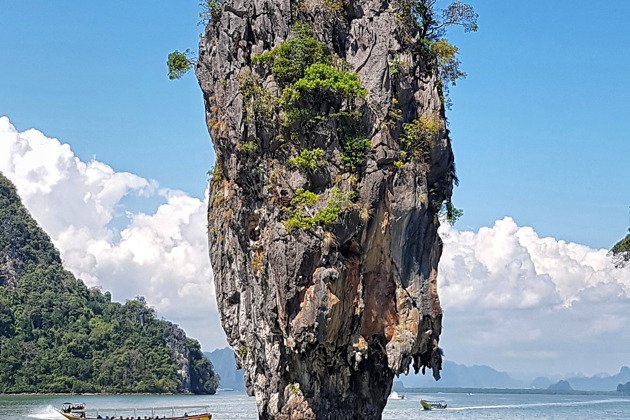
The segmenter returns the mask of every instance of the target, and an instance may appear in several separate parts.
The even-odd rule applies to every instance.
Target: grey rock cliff
[[[437,267],[442,249],[437,215],[442,203],[450,198],[454,176],[453,158],[434,61],[423,56],[419,35],[399,1],[272,0],[224,0],[220,18],[210,21],[201,39],[196,72],[205,100],[207,124],[215,147],[217,167],[211,181],[208,220],[210,253],[221,320],[251,396],[256,396],[260,419],[380,419],[395,375],[428,367],[438,379],[442,355],[438,348],[442,315],[436,287]],[[318,123],[311,120],[300,134],[289,139],[281,121],[286,110],[276,106],[272,118],[260,118],[241,88],[245,77],[279,99],[283,90],[267,66],[252,63],[252,57],[272,50],[292,35],[291,26],[298,21],[311,25],[314,36],[357,73],[368,94],[346,105],[361,113],[360,126],[371,147],[359,169],[350,172],[342,163],[341,120],[333,117],[340,104],[319,102],[319,115],[329,116]],[[318,212],[339,192],[353,198],[331,225],[287,231],[285,223],[298,188],[314,192],[319,198],[309,211]],[[423,156],[411,159],[402,152],[403,124],[421,120],[434,122],[436,129],[427,140]],[[287,163],[302,150],[323,149],[326,165],[310,171]],[[241,146],[247,142],[256,146],[247,151]]]
[[[171,350],[174,361],[176,365],[178,378],[180,382],[177,391],[180,392],[190,392],[191,386],[190,361],[190,352],[188,346],[186,332],[176,325],[166,320],[163,325],[163,334],[166,344]]]

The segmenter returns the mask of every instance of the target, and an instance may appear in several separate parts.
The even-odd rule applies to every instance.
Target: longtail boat
[[[124,408],[107,408],[103,409],[93,408],[86,408],[84,403],[71,403],[67,402],[58,412],[68,420],[211,420],[212,417],[207,406],[180,406],[176,407]]]
[[[447,408],[447,403],[443,401],[433,401],[421,400],[421,404],[424,410],[445,409]]]

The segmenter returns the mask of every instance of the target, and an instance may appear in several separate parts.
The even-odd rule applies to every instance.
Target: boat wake
[[[571,407],[589,405],[617,403],[630,403],[630,400],[616,399],[604,399],[606,400],[559,402],[541,403],[495,405],[462,407],[450,407],[446,410],[453,411],[473,410],[496,409],[519,409],[524,408],[547,407]]]
[[[45,409],[45,411],[40,413],[37,413],[29,414],[28,417],[31,418],[46,420],[50,419],[52,420],[63,419],[63,416],[60,415],[52,405],[48,405]]]

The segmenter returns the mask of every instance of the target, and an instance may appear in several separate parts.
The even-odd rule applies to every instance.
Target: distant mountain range
[[[431,375],[415,375],[401,376],[398,380],[407,388],[525,388],[548,389],[572,389],[578,391],[616,391],[619,384],[624,384],[630,381],[630,368],[623,366],[617,374],[613,375],[601,374],[590,377],[580,376],[561,378],[560,383],[557,378],[551,379],[544,377],[539,377],[531,382],[520,381],[511,377],[506,373],[498,371],[488,366],[483,365],[467,366],[444,360],[440,381],[434,381]]]
[[[619,384],[624,384],[630,381],[630,368],[623,366],[617,374],[613,375],[602,374],[589,377],[570,377],[565,379],[571,386],[574,390],[595,391],[616,391]]]
[[[443,364],[442,377],[439,381],[435,381],[430,373],[414,375],[401,376],[395,380],[394,389],[399,390],[406,388],[474,388],[523,389],[527,388],[586,391],[616,391],[619,384],[630,382],[630,368],[623,366],[617,374],[613,375],[600,374],[591,377],[577,376],[558,379],[556,376],[553,380],[545,377],[539,377],[530,382],[514,379],[507,373],[498,371],[486,365],[465,366],[451,361],[445,360]],[[228,347],[204,354],[212,361],[214,368],[221,378],[219,384],[220,388],[244,391],[245,387],[241,370],[237,370],[232,350]]]
[[[403,383],[405,388],[515,388],[522,388],[527,387],[526,383],[511,378],[507,373],[498,371],[490,367],[483,365],[466,366],[455,363],[451,361],[445,360],[442,367],[441,376],[442,377],[439,381],[435,381],[431,374],[422,375],[421,373],[415,375],[412,373],[406,376],[400,376],[399,380]]]
[[[215,371],[219,376],[219,388],[224,389],[229,389],[239,391],[245,391],[246,389],[243,378],[243,374],[242,370],[237,370],[233,351],[228,347],[221,349],[217,349],[211,352],[204,352],[204,355],[209,358],[213,365]]]

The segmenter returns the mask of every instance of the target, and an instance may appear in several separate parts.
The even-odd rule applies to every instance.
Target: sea
[[[406,393],[404,399],[389,399],[382,418],[388,420],[428,419],[432,420],[461,419],[508,420],[517,419],[521,420],[540,419],[567,420],[586,419],[590,420],[609,419],[619,420],[630,419],[630,397],[621,397],[605,395],[552,395],[485,393]],[[214,420],[258,419],[255,399],[244,394],[231,391],[223,391],[211,396],[176,396],[172,395],[158,396],[121,396],[117,395],[105,396],[86,395],[82,396],[36,396],[32,395],[0,396],[0,420],[60,420],[64,419],[54,409],[63,406],[65,401],[83,403],[88,407],[103,409],[129,407],[155,407],[208,406]],[[420,399],[447,402],[447,408],[443,410],[423,411],[420,405]]]

